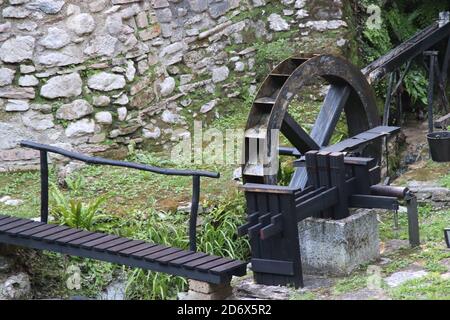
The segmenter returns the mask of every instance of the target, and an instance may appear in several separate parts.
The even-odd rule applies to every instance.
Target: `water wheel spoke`
[[[348,85],[341,85],[335,84],[330,86],[330,88],[326,96],[322,107],[319,113],[311,132],[311,136],[317,143],[320,147],[317,147],[316,150],[328,145],[341,115],[345,105],[347,102],[350,95],[351,89]],[[304,188],[307,183],[307,173],[305,168],[296,168],[290,183],[291,188],[292,187]]]
[[[347,85],[338,85],[331,85],[321,109],[311,132],[311,137],[322,147],[327,146],[335,130],[340,117],[351,92],[351,88]]]
[[[282,133],[288,140],[299,152],[303,154],[311,150],[318,150],[319,146],[313,138],[295,121],[289,113],[286,113],[283,122],[281,129]]]

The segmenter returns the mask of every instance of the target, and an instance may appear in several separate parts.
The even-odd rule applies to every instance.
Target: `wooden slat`
[[[48,230],[43,231],[33,235],[32,237],[35,238],[44,238],[44,237],[52,235],[69,229],[69,227],[63,226],[58,226],[58,227]]]
[[[321,187],[318,189],[316,189],[308,193],[303,195],[296,199],[295,200],[296,205],[298,205],[305,201],[306,201],[315,196],[321,193],[322,193],[328,189]]]
[[[220,259],[220,257],[209,255],[202,258],[192,261],[183,264],[183,267],[190,268],[195,268],[195,267],[205,263]]]
[[[116,245],[131,241],[130,239],[122,238],[118,238],[114,240],[113,240],[93,246],[94,249],[99,250],[105,250]]]
[[[41,231],[42,231],[56,227],[57,227],[57,225],[51,224],[45,224],[35,228],[27,230],[17,233],[19,236],[24,237],[28,237],[32,235]]]
[[[228,263],[232,261],[232,260],[224,258],[220,258],[220,259],[197,266],[196,269],[203,271],[207,271],[211,269]]]
[[[17,221],[21,220],[21,219],[14,217],[9,217],[1,221],[0,222],[0,226],[4,225]]]
[[[56,242],[59,243],[65,244],[69,243],[69,242],[92,234],[91,232],[85,231],[80,231],[80,232],[69,235],[68,236],[57,239]]]
[[[252,265],[252,269],[254,272],[272,274],[292,276],[295,274],[294,269],[294,265],[292,261],[273,260],[269,259],[259,259],[255,258],[251,260]]]
[[[119,251],[119,254],[124,255],[130,255],[136,252],[142,251],[150,248],[153,247],[157,246],[156,244],[148,243],[144,243],[144,244],[136,246]]]
[[[193,253],[193,254],[170,261],[169,264],[178,266],[188,262],[194,260],[207,256],[207,254],[206,253],[196,252],[198,253]]]
[[[71,245],[80,245],[83,243],[91,241],[97,239],[102,238],[106,236],[106,234],[100,233],[96,233],[85,236],[86,237],[76,239],[69,242],[67,242]]]
[[[366,131],[372,133],[377,133],[381,135],[386,135],[395,133],[399,131],[400,131],[401,128],[400,127],[392,126],[378,126],[368,130]]]
[[[117,239],[119,239],[119,237],[114,235],[106,235],[105,237],[84,243],[81,244],[81,247],[85,248],[89,248],[94,247],[103,243],[104,243]]]
[[[4,231],[15,228],[15,227],[19,227],[19,226],[27,224],[32,223],[31,221],[27,220],[20,220],[12,222],[11,222],[7,224],[0,226],[0,231]]]
[[[170,247],[159,245],[157,245],[151,248],[133,253],[132,257],[141,258],[152,253],[155,253],[166,249]]]
[[[217,267],[210,270],[211,272],[220,274],[221,273],[225,272],[230,271],[238,267],[242,267],[245,266],[245,263],[241,261],[235,260],[237,261],[232,261],[228,263]]]
[[[268,104],[272,105],[274,104],[276,100],[272,97],[262,97],[257,99],[253,102],[255,103],[260,104]]]
[[[182,249],[176,248],[169,248],[165,250],[164,250],[151,254],[145,256],[144,259],[147,260],[158,260],[158,258],[162,257],[175,253],[183,251]]]
[[[106,250],[109,252],[118,252],[122,250],[134,247],[141,244],[143,244],[146,242],[139,240],[134,240],[129,242],[128,242],[118,245],[111,247]]]
[[[353,139],[357,139],[365,141],[368,141],[375,140],[382,137],[384,135],[374,132],[363,132],[359,134],[352,137]]]
[[[174,260],[187,256],[191,255],[195,252],[191,251],[181,251],[183,252],[178,252],[162,257],[158,259],[158,262],[163,263],[167,263],[173,260]]]
[[[0,215],[0,221],[4,219],[9,218],[9,216],[5,215]]]
[[[307,186],[306,188],[297,190],[294,194],[296,198],[300,196],[305,194],[314,190],[314,187],[312,186]]]
[[[71,234],[77,233],[81,231],[80,229],[69,229],[67,230],[66,230],[53,234],[43,237],[42,239],[46,241],[53,241]]]
[[[322,211],[336,205],[338,202],[338,191],[336,187],[332,187],[322,193],[311,198],[296,205],[296,210],[297,222],[307,218],[312,214],[319,211]]]
[[[44,223],[39,222],[35,222],[30,224],[24,225],[7,231],[5,232],[14,236],[18,235],[16,234],[25,230],[32,229],[42,225],[44,225]]]

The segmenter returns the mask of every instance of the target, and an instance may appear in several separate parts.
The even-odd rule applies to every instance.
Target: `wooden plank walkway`
[[[8,216],[0,215],[0,243],[15,245],[42,250],[46,250],[76,256],[94,259],[153,271],[162,272],[187,278],[217,284],[229,282],[232,276],[242,276],[246,274],[246,262],[229,259],[203,253],[190,251],[121,237],[102,233],[92,232],[67,227]]]

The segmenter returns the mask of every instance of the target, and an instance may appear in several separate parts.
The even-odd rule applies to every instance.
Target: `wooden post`
[[[329,156],[330,160],[331,178],[331,185],[338,188],[339,201],[336,207],[335,205],[333,219],[341,219],[345,218],[349,216],[348,201],[348,193],[345,187],[345,174],[344,153],[331,153]]]
[[[331,187],[330,172],[330,161],[329,152],[319,152],[317,155],[317,160],[319,180],[319,186],[327,188],[327,189]],[[326,219],[332,218],[333,214],[333,210],[331,209],[327,209],[322,212],[322,217]]]

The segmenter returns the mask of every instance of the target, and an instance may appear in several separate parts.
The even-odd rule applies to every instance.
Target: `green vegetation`
[[[289,37],[292,33],[288,33],[286,37],[281,37],[274,41],[268,42],[260,42],[255,44],[256,53],[255,60],[258,67],[257,72],[257,79],[263,79],[273,68],[277,64],[292,56],[296,51],[296,49]]]
[[[397,288],[391,290],[390,294],[394,299],[411,300],[426,300],[450,300],[450,279],[444,279],[437,273],[433,273],[425,277],[408,281]]]
[[[334,295],[338,295],[343,294],[357,290],[363,288],[367,285],[367,275],[361,271],[360,271],[356,274],[348,277],[337,281],[332,291]]]
[[[54,184],[51,189],[51,197],[53,201],[51,213],[55,219],[59,224],[66,225],[73,228],[77,228],[89,230],[93,230],[94,225],[97,220],[107,217],[104,215],[98,215],[99,209],[105,203],[105,198],[100,197],[87,204],[83,203],[81,199],[68,199]]]
[[[363,27],[360,46],[364,59],[360,62],[365,65],[373,61],[408,39],[416,33],[438,19],[439,12],[450,10],[450,6],[447,0],[440,0],[431,2],[416,0],[405,0],[388,2],[380,0],[365,0],[360,3],[363,13],[371,5],[378,5],[381,9],[381,23],[380,28],[374,28],[365,23]],[[422,108],[427,104],[427,88],[428,82],[425,71],[421,65],[413,64],[410,71],[405,78],[404,82],[406,91],[410,97],[412,103],[415,109]],[[384,97],[386,90],[386,83],[381,83],[375,86],[378,96]],[[364,21],[371,19],[368,14],[363,17]]]
[[[450,174],[447,174],[449,175],[445,175],[441,180],[441,183],[443,187],[450,188]]]

